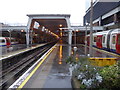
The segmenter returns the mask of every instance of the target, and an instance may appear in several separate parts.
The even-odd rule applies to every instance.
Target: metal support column
[[[85,36],[85,56],[87,56],[87,23],[86,25]]]
[[[90,48],[89,46],[89,53],[91,58],[92,56],[92,47],[93,35],[93,0],[91,0],[91,7],[90,20],[90,46],[89,44]]]
[[[26,37],[26,42],[28,48],[30,44],[30,28],[32,20],[32,18],[29,18],[27,26]]]
[[[68,44],[71,45],[72,43],[72,30],[68,29],[69,30],[68,35]],[[71,28],[70,19],[67,17],[65,18],[67,23],[68,28]]]
[[[68,35],[68,44],[71,45],[72,43],[72,32],[73,31],[69,30]]]

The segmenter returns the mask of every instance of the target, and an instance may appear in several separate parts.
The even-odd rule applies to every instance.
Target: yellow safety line
[[[97,50],[98,51],[99,51],[110,54],[117,57],[120,57],[120,55],[118,55],[114,53],[103,50],[95,48],[96,47],[92,47],[92,48]],[[86,45],[81,45],[84,46]],[[89,47],[88,45],[87,47]]]
[[[93,47],[93,49],[95,49],[102,52],[110,54],[114,56],[120,57],[120,55],[114,54],[114,53],[103,50],[99,49]]]
[[[52,48],[53,49],[48,52],[48,53],[42,60],[35,68],[30,74],[24,81],[18,88],[18,90],[24,86],[31,77],[41,65],[48,56],[53,50],[55,46]]]
[[[90,60],[117,60],[117,58],[90,58]]]

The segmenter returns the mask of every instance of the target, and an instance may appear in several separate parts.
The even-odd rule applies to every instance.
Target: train
[[[93,33],[93,38],[92,43],[93,47],[94,47],[105,50],[110,51],[115,53],[120,54],[120,28],[116,28],[118,29],[113,29],[105,31]],[[86,36],[87,40],[87,44],[89,47],[90,41],[90,34],[89,34]]]
[[[18,41],[14,38],[10,37],[12,38],[8,37],[0,37],[0,47],[2,47],[6,46],[8,48],[13,45],[19,44],[18,43]]]

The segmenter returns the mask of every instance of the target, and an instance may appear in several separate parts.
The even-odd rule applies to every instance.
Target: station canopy
[[[47,29],[52,32],[58,34],[59,34],[60,27],[61,28],[67,28],[68,27],[68,23],[70,16],[69,14],[29,14],[31,15],[27,15],[30,19],[31,17],[31,23],[30,27],[31,29],[35,26],[35,22],[37,22],[40,28],[41,26],[41,29],[44,25],[45,29]]]

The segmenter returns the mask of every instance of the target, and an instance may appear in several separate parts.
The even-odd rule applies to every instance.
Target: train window
[[[102,37],[100,37],[100,42],[102,42]]]
[[[105,35],[103,35],[102,40],[103,43],[105,43]]]
[[[4,43],[6,41],[4,40],[0,40],[1,43]]]
[[[97,42],[102,42],[102,37],[97,37]]]
[[[99,42],[99,37],[97,37],[97,42]]]
[[[113,44],[117,43],[115,42],[116,40],[115,41],[116,37],[114,35],[112,38],[112,44]]]
[[[97,38],[97,37],[95,35],[94,40],[95,43]]]

